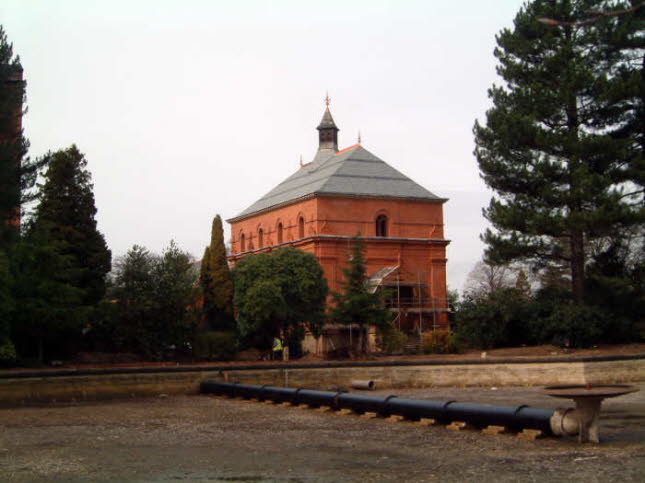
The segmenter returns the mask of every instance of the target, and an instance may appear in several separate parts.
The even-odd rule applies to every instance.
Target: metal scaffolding
[[[437,320],[438,314],[448,312],[447,298],[439,298],[435,296],[432,283],[428,284],[428,273],[432,281],[432,265],[429,272],[424,270],[416,270],[412,273],[402,274],[399,266],[382,268],[371,276],[369,283],[373,292],[378,290],[385,292],[387,307],[394,312],[393,323],[398,329],[408,333],[415,333],[419,335],[428,330],[435,330],[440,327]],[[413,319],[415,324],[410,328],[410,323]]]

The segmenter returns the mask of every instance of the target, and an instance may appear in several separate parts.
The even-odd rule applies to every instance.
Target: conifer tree
[[[123,349],[141,354],[150,359],[160,360],[168,357],[170,349],[184,349],[192,338],[195,324],[194,309],[198,296],[197,275],[191,262],[192,255],[180,249],[173,240],[160,256],[151,253],[143,247],[135,245],[123,256],[117,258],[109,295],[115,303],[119,321],[115,333]]]
[[[78,348],[72,347],[79,338],[82,328],[88,320],[89,308],[83,303],[84,289],[74,282],[78,280],[79,272],[77,261],[68,253],[66,241],[52,237],[53,231],[44,221],[38,224],[31,222],[20,243],[15,246],[11,265],[14,308],[12,315],[12,336],[21,357],[36,356],[42,363],[45,357],[56,358],[69,356]]]
[[[370,326],[383,327],[389,320],[389,312],[385,307],[382,299],[379,293],[370,291],[367,282],[366,265],[363,254],[364,250],[364,245],[360,237],[356,236],[353,241],[352,249],[348,267],[342,269],[345,279],[342,293],[332,292],[332,298],[334,305],[330,312],[330,317],[335,323],[354,324],[359,326],[359,345],[362,352],[367,353],[367,330]]]
[[[224,241],[222,222],[220,216],[216,215],[212,222],[211,239],[210,245],[205,250],[200,272],[200,282],[202,287],[204,314],[207,322],[211,329],[225,331],[235,329],[235,321],[233,315],[233,284],[230,270],[228,266]]]
[[[208,274],[210,269],[210,248],[211,247],[207,246],[204,251],[201,261],[200,265],[199,282],[201,290],[202,300],[202,321],[206,324],[201,324],[202,326],[205,325],[208,327],[211,325],[207,319],[206,302],[207,295],[206,294],[206,289],[209,284],[209,278]]]
[[[70,148],[46,155],[49,166],[45,176],[45,181],[41,188],[40,203],[36,209],[35,224],[41,229],[47,229],[50,238],[58,243],[64,256],[69,257],[75,270],[69,281],[71,285],[83,290],[82,305],[96,305],[104,295],[106,276],[111,267],[111,253],[102,234],[98,231],[95,216],[97,212],[90,175],[85,157],[74,144]]]
[[[600,8],[608,2],[595,0],[534,0],[524,5],[515,18],[513,30],[505,29],[498,34],[495,55],[499,61],[498,73],[505,80],[506,86],[494,86],[488,91],[494,105],[487,113],[486,125],[475,124],[476,155],[483,180],[497,193],[484,213],[496,230],[487,230],[483,237],[487,245],[486,257],[499,264],[517,260],[528,260],[538,267],[564,263],[570,268],[572,293],[576,302],[584,302],[585,267],[589,258],[587,246],[589,241],[642,222],[644,218],[642,181],[643,177],[642,146],[633,141],[643,119],[632,119],[642,106],[642,77],[628,92],[616,77],[625,60],[603,44],[615,31],[615,24],[578,25],[574,21],[584,17],[586,10]],[[622,38],[643,39],[634,22]],[[555,27],[539,23],[538,18],[560,19],[568,23]],[[635,103],[631,108],[625,103],[612,107],[612,101],[622,97]],[[599,25],[608,30],[602,34]]]

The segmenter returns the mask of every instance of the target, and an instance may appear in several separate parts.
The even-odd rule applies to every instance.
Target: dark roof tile
[[[308,195],[323,194],[427,199],[441,201],[442,199],[413,181],[359,145],[355,145],[339,152],[317,153],[314,161],[304,166],[238,215],[232,219],[242,218],[269,208],[296,200]]]

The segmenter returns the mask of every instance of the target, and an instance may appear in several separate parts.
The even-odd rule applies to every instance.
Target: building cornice
[[[290,241],[263,247],[234,254],[228,256],[227,260],[236,260],[245,256],[260,253],[271,251],[282,247],[297,246],[309,243],[313,243],[321,241],[340,241],[345,242],[353,240],[355,236],[333,235],[313,235]],[[415,238],[393,237],[360,237],[360,240],[366,242],[373,242],[381,244],[433,244],[442,246],[446,246],[452,241],[444,238]]]
[[[392,200],[399,201],[408,201],[432,204],[445,204],[450,198],[428,198],[406,197],[383,196],[371,195],[360,195],[340,193],[311,193],[298,198],[273,205],[263,209],[250,213],[227,219],[227,223],[231,224],[282,208],[288,206],[306,201],[315,198],[332,198],[355,199],[388,201]]]

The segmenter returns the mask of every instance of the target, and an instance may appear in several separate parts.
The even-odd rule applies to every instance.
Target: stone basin
[[[622,395],[639,391],[635,386],[615,384],[613,385],[579,385],[549,386],[542,389],[543,393],[553,397],[573,399],[577,408],[558,409],[552,418],[551,425],[554,433],[561,434],[578,435],[578,441],[599,443],[598,422],[602,401],[607,398],[617,397]]]
[[[614,384],[615,385],[579,385],[551,386],[545,387],[542,392],[550,396],[564,398],[596,397],[605,398],[617,397],[622,395],[639,391],[635,386]]]

